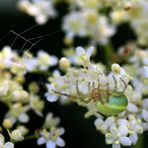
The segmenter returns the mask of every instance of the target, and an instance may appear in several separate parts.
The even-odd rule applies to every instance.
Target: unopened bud
[[[130,10],[133,6],[131,2],[127,2],[124,4],[124,8],[126,11]]]
[[[25,138],[21,135],[23,134],[19,131],[21,130],[17,130],[17,129],[13,131],[12,132],[10,135],[12,137],[10,138],[16,141],[21,141]]]
[[[63,57],[64,58],[61,58],[59,62],[60,68],[62,70],[67,71],[67,70],[70,66],[70,62],[67,58]]]
[[[9,119],[4,119],[3,124],[2,122],[3,127],[7,129],[11,129],[13,125],[12,121]]]
[[[113,72],[118,73],[120,72],[120,65],[118,64],[112,64],[111,69]]]

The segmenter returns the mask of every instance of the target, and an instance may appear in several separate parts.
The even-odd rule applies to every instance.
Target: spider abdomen
[[[107,116],[117,115],[118,114],[124,111],[126,108],[128,104],[128,101],[125,95],[120,93],[113,93],[113,94],[109,96],[108,101],[107,103],[103,104],[99,101],[96,103],[96,106],[99,112]]]

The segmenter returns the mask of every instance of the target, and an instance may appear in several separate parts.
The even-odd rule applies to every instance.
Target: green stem
[[[108,43],[105,47],[104,45],[103,51],[104,49],[104,59],[106,59],[105,63],[107,64],[111,64],[111,58],[114,52],[113,47],[111,43]]]
[[[45,76],[50,76],[51,73],[48,71],[41,71],[36,70],[32,71],[32,73],[37,74],[41,74]]]
[[[37,139],[39,137],[36,135],[32,135],[25,137],[24,140],[20,141],[18,141],[10,140],[14,143],[23,142],[29,140]]]
[[[25,137],[24,141],[35,139],[39,138],[38,137],[37,135],[31,135],[26,137]]]

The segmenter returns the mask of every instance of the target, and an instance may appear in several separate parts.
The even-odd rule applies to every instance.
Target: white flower
[[[8,46],[5,46],[2,48],[2,52],[1,53],[4,59],[6,59],[10,60],[16,56],[16,52],[15,52],[11,49],[12,48]]]
[[[90,57],[92,54],[94,50],[94,47],[89,47],[86,51],[85,49],[81,47],[77,47],[76,50],[77,57],[76,55],[75,59],[76,63],[77,63],[84,66],[85,67],[89,66],[90,62]]]
[[[56,56],[52,56],[47,53],[43,51],[39,51],[38,54],[38,65],[39,69],[44,71],[48,69],[50,65],[51,66],[55,66],[57,64],[58,60]]]
[[[54,87],[53,85],[46,85],[48,90],[49,90],[49,92],[45,93],[45,96],[49,102],[56,102],[58,100],[58,96],[53,92],[51,92],[51,90],[55,88]]]
[[[66,16],[65,15],[62,28],[66,33],[66,37],[70,39],[72,39],[76,36],[82,37],[86,36],[90,37],[90,40],[94,43],[106,44],[111,36],[115,33],[116,29],[114,25],[110,24],[109,23],[108,18],[105,16],[100,16],[96,9],[83,9],[78,11],[74,10]]]
[[[64,19],[62,27],[64,31],[65,31],[68,38],[72,38],[76,35],[74,34],[78,34],[80,36],[86,36],[87,34],[87,32],[85,28],[85,21],[86,20],[82,19],[82,13],[80,12],[73,12],[64,17]]]
[[[41,133],[42,137],[39,138],[37,142],[38,145],[46,144],[46,148],[56,148],[56,146],[63,147],[65,146],[65,142],[64,141],[60,136],[64,133],[64,129],[63,128],[57,129],[54,128],[53,130],[52,128],[50,132],[48,132],[45,130]]]
[[[38,64],[38,62],[37,58],[30,58],[32,59],[28,58],[26,60],[25,58],[23,62],[28,72],[29,71],[30,72],[34,70],[34,68],[35,70]]]
[[[31,0],[33,1],[25,0],[21,0],[18,2],[18,6],[21,11],[23,11],[28,14],[34,17],[35,17],[36,22],[40,25],[42,25],[46,23],[50,17],[55,17],[57,14],[53,6],[53,1],[51,0],[50,1],[44,0]]]
[[[0,135],[0,147],[4,148],[2,147],[7,148],[14,148],[14,144],[11,142],[6,142],[5,144],[5,139],[3,135],[1,133]]]
[[[115,147],[120,147],[120,145],[129,146],[136,143],[138,139],[138,134],[141,134],[143,131],[143,125],[145,129],[147,129],[146,124],[144,126],[142,118],[147,118],[147,113],[142,117],[141,112],[142,114],[142,103],[145,107],[146,113],[148,109],[148,103],[143,104],[142,96],[138,91],[134,91],[132,87],[128,84],[131,79],[131,76],[127,74],[125,70],[121,66],[117,64],[112,64],[112,71],[106,74],[104,69],[102,68],[100,64],[95,64],[90,62],[90,57],[94,49],[91,47],[86,50],[81,47],[78,47],[76,53],[77,51],[76,60],[78,65],[83,66],[82,68],[76,67],[72,67],[67,70],[65,75],[61,75],[50,77],[50,82],[48,89],[50,93],[56,96],[50,96],[56,100],[54,97],[58,96],[65,97],[70,101],[75,102],[79,105],[85,106],[89,110],[84,117],[88,117],[93,115],[97,117],[94,123],[98,131],[102,132],[105,136],[105,140],[107,144],[111,144]],[[106,117],[101,116],[96,105],[96,102],[90,96],[94,88],[102,90],[109,90],[112,92],[121,92],[121,96],[125,96],[128,100],[128,105],[126,109],[121,113],[116,116]],[[54,90],[53,92],[50,90]]]

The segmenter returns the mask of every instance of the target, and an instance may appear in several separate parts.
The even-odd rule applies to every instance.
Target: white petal
[[[63,135],[65,133],[65,129],[64,128],[60,128],[61,135]]]
[[[63,139],[59,137],[58,137],[56,141],[56,144],[61,147],[64,147],[65,145],[65,143]]]
[[[27,123],[29,120],[29,116],[25,113],[21,113],[18,118],[20,122],[25,123]]]
[[[144,66],[143,70],[143,74],[145,78],[148,78],[148,66]]]
[[[115,118],[113,117],[109,117],[105,120],[104,125],[105,123],[107,127],[111,125],[115,122]]]
[[[46,144],[46,148],[56,148],[56,143],[53,141],[48,141]]]
[[[14,148],[14,144],[10,142],[6,142],[8,143],[5,143],[4,147],[5,145],[5,148]]]
[[[5,139],[3,135],[1,133],[0,136],[0,145],[3,145],[5,141]]]
[[[53,94],[46,93],[45,96],[46,96],[48,101],[51,102],[56,102],[58,100],[58,96]]]
[[[114,144],[113,143],[112,148],[120,148],[120,144]]]
[[[45,139],[42,137],[40,137],[37,141],[38,146],[39,145],[43,145],[42,144],[46,143]]]
[[[129,137],[134,145],[137,143],[138,137],[137,133],[135,131],[134,133],[129,136],[131,137]]]
[[[35,59],[26,59],[24,62],[25,66],[28,71],[33,71],[31,70],[35,69],[38,64],[37,59],[33,58]]]
[[[142,111],[142,116],[144,120],[148,122],[148,111],[144,109]]]
[[[147,131],[148,130],[148,126],[147,122],[143,122],[142,125],[144,131]]]
[[[40,25],[42,25],[46,23],[48,19],[46,15],[37,15],[35,18],[36,22]]]
[[[124,146],[130,146],[132,143],[129,137],[126,137],[124,136],[120,138],[120,143]]]
[[[128,123],[129,122],[125,119],[120,119],[117,121],[119,126],[126,126]]]
[[[148,98],[146,99],[144,99],[143,102],[143,106],[144,108],[148,108]]]
[[[102,119],[98,118],[99,119],[96,119],[94,123],[97,129],[100,129],[100,126],[104,123]]]
[[[128,107],[127,108],[129,112],[133,112],[134,113],[138,111],[138,109],[136,105],[132,103],[128,103]]]
[[[77,56],[82,56],[80,55],[85,54],[85,50],[81,47],[77,47],[76,50]]]
[[[87,53],[86,53],[89,58],[94,50],[94,47],[90,47],[87,51]]]
[[[128,135],[129,131],[127,127],[128,126],[120,126],[118,129],[118,130],[120,134],[125,136]]]
[[[51,56],[50,59],[50,66],[53,66],[57,64],[58,62],[58,60],[56,56]]]

